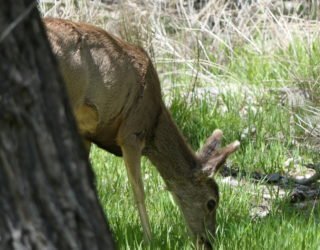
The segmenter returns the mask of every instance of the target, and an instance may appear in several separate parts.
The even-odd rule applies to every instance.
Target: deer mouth
[[[197,243],[197,247],[198,245],[200,249],[211,250],[213,249],[212,245],[209,240],[208,241],[205,237],[201,236],[202,237],[198,238]]]

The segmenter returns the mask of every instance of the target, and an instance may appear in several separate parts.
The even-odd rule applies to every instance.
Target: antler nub
[[[198,154],[198,156],[202,164],[202,168],[200,171],[198,178],[208,177],[212,177],[226,161],[227,157],[238,149],[240,145],[240,141],[235,141],[223,148],[220,148],[220,144],[223,134],[221,130],[215,130],[211,136],[208,139],[202,149]]]
[[[206,142],[198,154],[197,154],[201,162],[207,162],[212,153],[213,152],[219,148],[220,148],[221,142],[222,136],[223,138],[223,134],[222,130],[218,129],[216,129],[212,134],[206,141]]]

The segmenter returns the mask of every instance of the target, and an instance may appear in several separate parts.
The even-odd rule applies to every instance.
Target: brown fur
[[[214,234],[215,226],[215,216],[216,206],[212,211],[208,211],[207,202],[212,200],[218,205],[218,188],[213,179],[207,176],[217,170],[229,154],[236,150],[238,143],[234,143],[221,150],[216,150],[217,143],[221,138],[221,132],[217,131],[210,137],[200,155],[196,156],[185,142],[183,138],[172,119],[162,100],[159,79],[150,59],[143,49],[125,42],[101,29],[84,23],[80,23],[59,19],[47,18],[44,20],[53,51],[57,58],[64,78],[72,107],[75,114],[80,132],[86,141],[92,142],[114,154],[123,156],[142,224],[146,240],[151,240],[151,235],[149,221],[145,206],[143,185],[140,168],[140,159],[142,155],[147,156],[157,168],[177,202],[193,235],[208,245],[206,232]]]

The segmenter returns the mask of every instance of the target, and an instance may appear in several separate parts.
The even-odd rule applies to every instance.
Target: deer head
[[[199,164],[195,170],[190,180],[177,184],[178,185],[172,193],[183,214],[191,234],[197,241],[197,244],[205,247],[205,249],[212,249],[211,244],[209,240],[210,236],[214,236],[216,224],[216,213],[219,202],[219,191],[218,186],[214,179],[214,176],[230,154],[237,150],[240,144],[238,140],[221,149],[220,144],[222,137],[222,130],[215,130],[211,136],[207,140],[205,144],[196,156]]]

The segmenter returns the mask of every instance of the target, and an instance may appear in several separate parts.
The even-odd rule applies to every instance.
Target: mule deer
[[[229,154],[235,151],[239,145],[237,141],[222,149],[217,149],[223,133],[217,129],[206,143],[199,153],[195,154],[186,143],[172,119],[162,99],[160,85],[157,73],[149,57],[143,49],[125,42],[101,29],[84,23],[79,23],[60,19],[46,18],[44,21],[53,51],[57,58],[65,82],[71,105],[75,115],[80,133],[89,146],[91,142],[108,151],[118,156],[123,156],[129,181],[130,181],[146,240],[151,240],[151,234],[148,216],[146,211],[144,190],[140,167],[141,156],[147,156],[158,170],[175,199],[183,214],[192,235],[210,249],[210,244],[207,237],[207,232],[213,235],[215,231],[215,218],[216,210],[219,200],[218,187],[212,176],[224,162]]]

